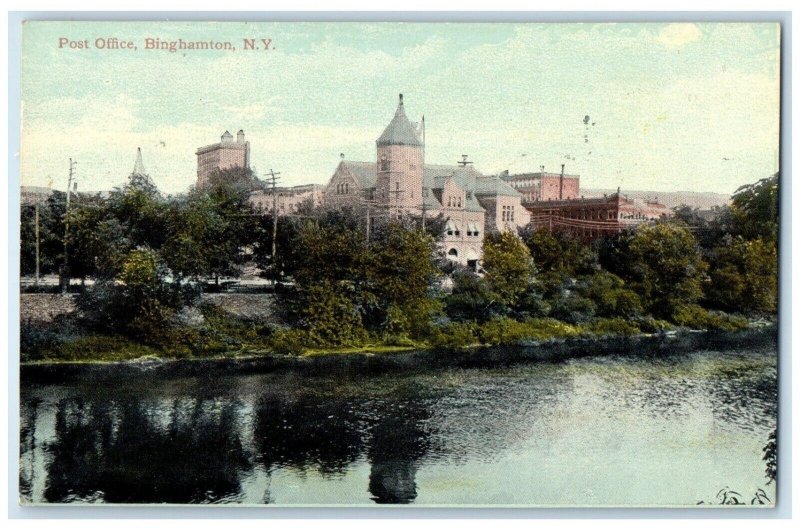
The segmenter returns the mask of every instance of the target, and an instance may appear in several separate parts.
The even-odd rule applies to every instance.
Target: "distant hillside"
[[[730,199],[730,195],[710,192],[698,192],[678,191],[674,192],[629,190],[622,189],[621,193],[628,196],[629,198],[642,200],[656,198],[663,204],[670,208],[685,204],[694,208],[707,209],[729,203]],[[588,197],[615,193],[617,189],[584,189],[581,194]]]

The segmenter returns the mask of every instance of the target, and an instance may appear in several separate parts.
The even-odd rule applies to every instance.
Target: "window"
[[[456,257],[458,256],[458,252],[457,249],[453,248],[452,248],[448,251],[448,255],[451,256]]]
[[[382,154],[380,161],[380,171],[388,171],[389,169],[389,162],[386,156]]]

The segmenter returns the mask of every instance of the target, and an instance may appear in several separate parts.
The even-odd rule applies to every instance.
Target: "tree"
[[[156,252],[149,248],[141,247],[130,251],[125,256],[118,276],[107,280],[103,279],[96,284],[94,289],[87,290],[78,297],[77,302],[87,324],[92,328],[126,335],[144,342],[158,345],[169,341],[169,335],[172,325],[172,318],[176,311],[193,301],[194,292],[174,282],[166,282],[167,270]]]
[[[707,266],[702,259],[697,241],[687,227],[667,222],[658,222],[653,225],[642,225],[632,232],[615,239],[601,254],[601,259],[606,258],[606,269],[618,275],[638,294],[645,309],[657,316],[669,317],[681,305],[696,303],[702,296],[701,283],[704,279]]]
[[[257,233],[253,248],[253,259],[261,271],[261,275],[266,278],[277,281],[287,279],[292,277],[298,262],[299,256],[304,250],[298,243],[298,238],[301,227],[303,221],[295,217],[279,216],[278,221],[277,233],[276,256],[272,257],[273,221],[272,213],[256,217]],[[310,218],[313,214],[312,210],[305,210]]]
[[[532,280],[535,269],[533,260],[529,249],[517,235],[509,231],[505,231],[498,234],[487,236],[484,242],[483,268],[485,272],[484,277],[488,287],[495,295],[498,302],[508,307],[513,307],[528,288]]]
[[[735,223],[736,231],[733,235],[740,235],[746,239],[754,239],[761,238],[766,240],[777,241],[778,229],[778,194],[779,172],[770,177],[764,178],[753,184],[748,184],[737,189],[732,198],[731,213]]]
[[[63,262],[64,215],[66,194],[55,190],[47,199],[39,205],[40,270],[40,274],[49,274],[58,271]],[[21,245],[21,275],[31,275],[35,273],[35,250],[36,246],[35,237],[35,205],[24,205],[21,209],[21,225],[20,229]]]
[[[438,269],[434,261],[434,255],[436,251],[434,238],[420,229],[407,227],[397,223],[391,222],[376,230],[374,238],[369,243],[369,261],[367,269],[369,289],[377,303],[371,313],[366,314],[369,326],[387,326],[390,332],[401,334],[412,332],[419,333],[428,322],[432,313],[438,309],[430,295],[430,291],[438,275]]]
[[[163,245],[167,235],[167,202],[149,177],[145,175],[132,174],[124,186],[113,190],[110,194],[108,201],[109,212],[121,225],[132,248],[144,246],[157,250]]]
[[[529,227],[522,230],[520,236],[529,249],[537,268],[537,272],[546,274],[553,272],[570,276],[589,273],[597,268],[597,254],[589,245],[567,233],[561,232],[552,233],[541,227]]]
[[[463,322],[475,320],[484,322],[498,315],[504,315],[508,312],[507,308],[497,303],[496,295],[492,292],[485,281],[470,269],[465,267],[459,267],[452,274],[453,285],[452,290],[444,299],[446,313],[451,319]]]
[[[773,241],[760,238],[753,240],[746,240],[740,237],[733,238],[729,236],[725,243],[715,248],[710,257],[713,266],[710,271],[710,281],[706,289],[706,298],[709,305],[726,311],[747,312],[775,312],[777,303],[778,267],[776,247]]]
[[[173,203],[168,219],[163,252],[167,264],[178,278],[192,278],[196,280],[210,277],[218,281],[221,276],[237,276],[241,274],[242,266],[249,258],[247,251],[257,243],[258,229],[257,217],[249,200],[255,181],[250,170],[237,167],[212,173],[209,185],[203,188],[192,190],[187,197]]]

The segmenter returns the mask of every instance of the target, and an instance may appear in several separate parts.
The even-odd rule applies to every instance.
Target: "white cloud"
[[[679,49],[686,45],[699,39],[701,35],[701,32],[697,25],[692,23],[674,23],[668,25],[662,29],[658,36],[658,41],[668,49]]]

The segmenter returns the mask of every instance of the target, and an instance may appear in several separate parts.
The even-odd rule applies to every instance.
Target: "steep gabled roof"
[[[377,174],[376,162],[346,161],[342,161],[341,166],[355,178],[362,189],[374,188],[376,184]]]
[[[521,193],[512,187],[506,182],[497,176],[480,176],[476,181],[474,190],[477,195],[492,195],[514,197],[521,197]]]
[[[422,143],[417,133],[416,127],[410,122],[405,113],[401,93],[399,104],[394,117],[383,132],[377,141],[378,146],[396,145],[417,146],[422,146]]]

